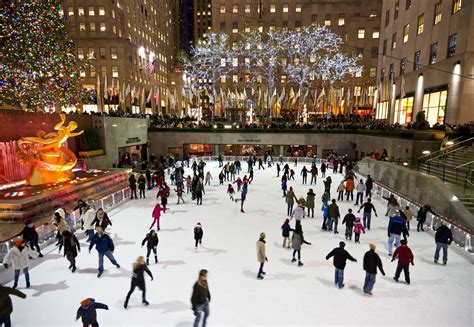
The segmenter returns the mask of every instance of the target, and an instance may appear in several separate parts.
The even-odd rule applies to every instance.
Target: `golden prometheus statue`
[[[82,134],[85,131],[73,132],[78,126],[76,122],[70,121],[65,127],[64,125],[66,118],[65,114],[60,114],[61,122],[54,127],[55,131],[47,134],[43,131],[38,131],[36,137],[23,137],[17,142],[18,148],[18,153],[22,162],[27,163],[31,165],[31,170],[27,179],[28,185],[37,185],[53,183],[64,181],[74,178],[72,168],[77,164],[77,159],[73,152],[66,147],[62,145],[69,137],[74,137]]]

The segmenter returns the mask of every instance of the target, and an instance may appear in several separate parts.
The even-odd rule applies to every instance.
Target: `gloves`
[[[268,258],[266,256],[265,258],[266,262],[268,262]]]
[[[392,258],[391,262],[392,262],[396,259]]]
[[[155,278],[151,277],[151,281],[155,280],[153,279]]]
[[[382,275],[385,276],[385,272],[382,272]]]
[[[9,266],[6,262],[4,265],[5,269],[8,269]]]
[[[105,310],[109,310],[109,308],[106,304],[105,309]]]
[[[411,265],[414,266],[414,262],[412,260]]]

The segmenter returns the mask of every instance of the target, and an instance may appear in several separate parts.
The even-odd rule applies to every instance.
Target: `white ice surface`
[[[137,288],[126,311],[122,306],[130,282],[132,261],[147,251],[139,246],[151,222],[151,212],[155,203],[155,190],[147,192],[147,199],[130,201],[110,212],[113,226],[109,231],[116,245],[115,256],[123,268],[115,269],[106,258],[103,278],[97,279],[97,254],[95,249],[89,255],[86,243],[81,240],[82,250],[77,259],[79,271],[73,274],[67,269],[68,263],[53,245],[46,249],[45,258],[31,270],[31,289],[24,289],[24,277],[20,277],[20,290],[28,295],[26,301],[13,296],[14,311],[12,318],[14,326],[83,326],[73,320],[81,299],[92,297],[109,306],[110,311],[98,310],[98,320],[101,326],[191,326],[194,318],[190,306],[191,289],[201,268],[209,269],[209,284],[212,297],[209,326],[398,325],[413,325],[462,326],[473,325],[473,265],[450,249],[448,266],[433,264],[434,240],[430,234],[412,231],[409,243],[415,255],[415,267],[410,267],[412,284],[395,283],[392,279],[397,264],[390,262],[386,252],[387,247],[385,201],[376,195],[373,199],[380,217],[373,219],[373,230],[361,236],[361,245],[348,242],[346,249],[357,259],[358,263],[348,262],[345,272],[345,289],[339,290],[334,286],[332,261],[325,261],[326,254],[344,238],[342,226],[338,235],[321,231],[320,199],[323,186],[320,178],[314,188],[316,193],[316,218],[303,220],[304,237],[313,244],[302,248],[303,268],[291,263],[291,250],[283,249],[280,227],[286,217],[286,205],[280,190],[280,179],[276,177],[276,169],[255,170],[255,179],[250,186],[244,214],[239,212],[239,205],[230,201],[226,193],[226,186],[218,186],[218,163],[207,164],[214,177],[212,185],[207,187],[202,206],[198,206],[186,195],[186,204],[177,205],[174,191],[169,200],[171,210],[162,216],[159,248],[159,264],[149,265],[156,279],[152,283],[147,276],[147,296],[150,306],[144,307],[141,303],[141,294]],[[361,290],[365,274],[362,268],[362,259],[370,241],[375,243],[387,276],[378,275],[372,297],[365,296]],[[267,233],[267,253],[269,260],[265,267],[267,274],[264,281],[257,280],[256,242],[261,231]],[[193,228],[197,222],[201,222],[204,230],[203,248],[194,251]],[[298,197],[305,195],[310,186],[302,186],[300,177],[290,183]],[[14,272],[10,269],[1,273],[1,279],[11,281]],[[342,215],[350,207],[355,208],[353,203],[339,203]],[[329,174],[333,176],[332,196],[342,176]]]

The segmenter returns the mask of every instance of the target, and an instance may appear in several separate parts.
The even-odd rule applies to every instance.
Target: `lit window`
[[[100,31],[104,32],[105,30],[106,32],[106,25],[103,21],[101,24],[100,22]]]
[[[397,46],[396,37],[396,33],[393,33],[392,36],[392,51],[394,48],[395,50]]]
[[[238,67],[238,58],[233,58],[232,61],[232,66],[234,67]]]
[[[440,0],[435,4],[434,15],[434,23],[432,24],[436,25],[441,22],[442,16],[442,0]]]
[[[96,59],[95,49],[93,48],[88,48],[88,59]]]
[[[270,7],[270,13],[275,13],[276,11],[276,5],[275,4],[271,4]]]
[[[111,13],[113,19],[117,18],[116,17],[115,10],[112,10]],[[146,20],[145,23],[146,25]]]
[[[284,4],[283,5],[283,11],[284,13],[288,13],[289,9],[289,5],[286,3]]]
[[[410,25],[411,24],[407,24],[404,26],[403,33],[403,43],[409,42],[408,41],[409,37]]]
[[[86,74],[84,70],[82,68],[80,71],[80,78],[83,79],[86,77]]]
[[[437,50],[438,44],[437,42],[433,44],[432,44],[430,48],[430,64],[432,64],[436,63],[437,59]]]
[[[246,4],[244,8],[245,13],[251,13],[251,8],[250,4]]]
[[[80,16],[84,16],[84,7],[78,7],[78,15]]]
[[[295,12],[300,12],[302,11],[302,7],[301,3],[297,3],[295,8]]]
[[[245,74],[244,77],[244,82],[246,83],[250,83],[250,81],[251,79],[249,74]]]
[[[221,58],[220,62],[220,66],[223,67],[227,66],[226,65],[226,61],[225,58]]]
[[[116,77],[117,78],[119,77],[118,66],[112,66],[112,77]]]
[[[399,4],[400,0],[396,0],[395,2],[394,15],[394,20],[398,18],[399,14]]]
[[[327,26],[331,26],[331,14],[326,14],[325,17],[324,25]]]
[[[232,13],[238,13],[238,5],[234,4],[232,7]]]
[[[373,40],[374,39],[378,39],[380,35],[379,29],[378,28],[374,28],[372,35]]]
[[[360,69],[356,71],[355,76],[356,77],[362,77],[362,70]]]
[[[111,59],[115,59],[114,60],[118,59],[117,50],[117,48],[113,47],[111,47],[110,50],[110,55]]]
[[[359,28],[358,31],[358,37],[359,39],[363,39],[365,36],[365,28]]]
[[[462,4],[462,0],[453,0],[453,6],[452,13],[454,14],[461,10]]]
[[[422,33],[423,33],[424,29],[424,14],[423,14],[418,17],[417,34],[418,35]]]
[[[238,83],[239,81],[238,75],[237,74],[233,74],[232,77],[232,82],[234,83]]]
[[[377,68],[375,67],[370,67],[369,72],[369,77],[373,78],[376,77]]]
[[[82,60],[83,58],[84,60],[84,53],[83,48],[78,48],[77,51],[77,55],[78,59]]]
[[[95,12],[94,7],[89,7],[88,10],[88,15],[91,16],[95,16]]]
[[[79,30],[82,32],[86,30],[85,23],[80,23],[79,26]]]
[[[226,8],[224,4],[221,4],[220,7],[220,13],[222,14],[226,13]]]
[[[447,56],[448,58],[454,56],[456,51],[457,38],[457,34],[453,34],[449,36],[448,43],[448,47]]]
[[[404,0],[406,1],[405,5],[405,9],[407,10],[411,8],[411,0]]]
[[[60,16],[64,16],[64,12],[62,8],[59,9],[59,14]]]
[[[99,7],[99,16],[105,16],[105,8],[103,7]]]
[[[287,75],[281,75],[281,81],[280,79],[281,84],[283,84],[287,83]]]
[[[100,66],[100,71],[101,77],[106,77],[107,75],[107,67],[105,66]]]
[[[345,24],[345,16],[344,14],[340,14],[339,17],[338,22],[338,26],[344,26]]]
[[[245,28],[244,29],[245,33],[250,33],[251,28],[250,30],[250,24],[246,23]]]
[[[283,58],[285,57],[281,58],[281,65],[284,67],[288,66],[287,65],[287,58]]]
[[[96,31],[96,24],[93,22],[92,21],[89,25],[90,31]]]
[[[356,96],[361,96],[361,86],[355,86],[354,89],[353,95]]]
[[[370,16],[368,17],[373,18],[378,16],[377,11],[378,10],[372,9],[370,13]]]
[[[257,76],[257,83],[261,84],[263,81],[263,80],[262,76],[258,75],[260,76]]]
[[[90,77],[96,77],[96,71],[94,66],[90,66]]]
[[[232,33],[236,34],[237,32],[238,34],[238,22],[233,22],[232,25]]]

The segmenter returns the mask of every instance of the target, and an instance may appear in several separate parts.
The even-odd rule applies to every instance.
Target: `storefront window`
[[[388,117],[388,115],[389,101],[383,101],[385,102],[380,102],[377,106],[376,115],[376,119],[387,119]]]
[[[400,124],[404,125],[411,122],[412,120],[413,108],[414,98],[412,95],[411,97],[407,97],[402,99],[401,104],[399,99],[396,100],[395,105],[395,121]]]
[[[425,110],[425,116],[427,120],[431,126],[437,123],[440,124],[444,124],[444,120],[447,100],[447,90],[442,91],[424,94],[423,105],[423,110]]]

